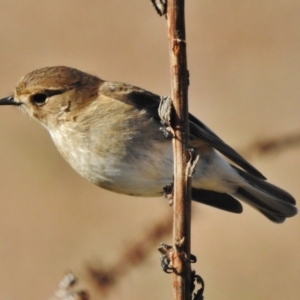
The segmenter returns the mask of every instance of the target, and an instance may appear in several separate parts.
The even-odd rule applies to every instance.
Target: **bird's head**
[[[76,115],[93,100],[98,96],[99,87],[102,80],[94,76],[87,74],[76,69],[62,66],[48,67],[36,70],[21,78],[16,87],[13,95],[0,100],[0,105],[12,105],[17,106],[26,112],[33,118],[37,120],[47,127],[55,125],[61,121],[66,114],[72,115]]]

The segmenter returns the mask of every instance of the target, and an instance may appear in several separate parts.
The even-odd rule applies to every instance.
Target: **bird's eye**
[[[47,95],[42,93],[39,93],[32,95],[31,99],[33,103],[38,104],[36,105],[41,105],[45,104],[45,103],[47,99]]]

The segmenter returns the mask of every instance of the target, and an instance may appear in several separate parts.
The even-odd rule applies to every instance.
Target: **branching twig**
[[[291,148],[294,147],[300,146],[300,132],[295,133],[270,139],[258,140],[249,145],[243,150],[241,150],[241,152],[245,157],[260,156],[272,154],[281,152]]]
[[[96,285],[99,290],[101,294],[106,294],[134,267],[140,264],[146,259],[153,249],[153,246],[156,246],[163,238],[167,236],[171,233],[172,223],[172,219],[171,215],[167,216],[157,223],[147,232],[145,234],[142,239],[141,239],[135,243],[132,243],[130,247],[124,250],[120,255],[117,261],[110,268],[95,267],[95,265],[88,267],[88,271],[93,281]]]

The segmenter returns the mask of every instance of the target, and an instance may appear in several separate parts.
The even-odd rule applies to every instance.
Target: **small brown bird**
[[[158,113],[160,97],[152,93],[132,85],[104,80],[69,67],[58,66],[44,68],[31,72],[20,80],[13,95],[0,100],[0,105],[13,105],[18,106],[46,127],[61,154],[78,173],[91,182],[103,188],[119,193],[136,196],[153,197],[162,195],[164,187],[173,181],[173,157],[171,137],[166,137],[161,130],[162,126]],[[264,176],[194,116],[190,115],[190,145],[201,155],[193,176],[192,195],[194,200],[228,211],[238,213],[242,212],[242,206],[237,199],[245,201],[274,222],[281,223],[287,218],[297,214],[294,198],[290,194],[266,181]],[[227,162],[223,155],[235,163],[239,168]]]

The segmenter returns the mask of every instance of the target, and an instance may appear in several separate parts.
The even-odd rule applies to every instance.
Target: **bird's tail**
[[[236,192],[233,196],[239,199],[244,201],[259,211],[269,219],[274,222],[279,223],[284,222],[286,218],[291,217],[297,214],[296,201],[290,194],[283,190],[242,170],[232,166],[245,181],[245,185],[239,187]]]

